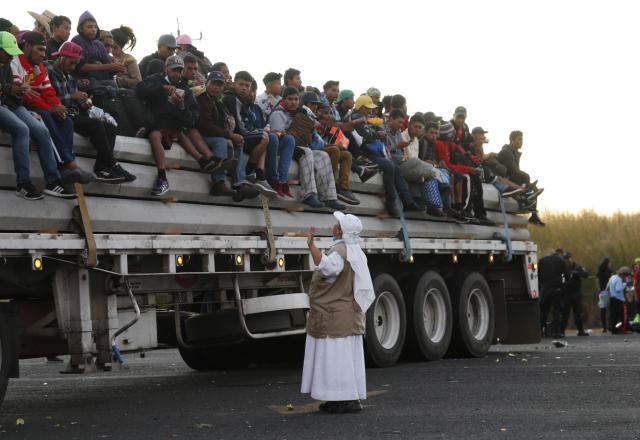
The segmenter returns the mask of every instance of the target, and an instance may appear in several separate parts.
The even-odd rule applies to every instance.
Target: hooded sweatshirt
[[[112,60],[103,43],[99,39],[100,30],[99,27],[95,39],[89,39],[79,33],[83,23],[90,20],[98,23],[94,17],[89,11],[85,11],[80,17],[78,23],[78,30],[79,34],[74,37],[71,41],[81,46],[83,50],[82,58],[77,68],[78,69],[87,64],[101,63],[102,64],[111,64]]]

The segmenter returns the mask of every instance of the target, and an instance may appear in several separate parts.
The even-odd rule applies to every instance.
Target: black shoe
[[[119,184],[125,182],[125,176],[114,166],[95,172],[96,178],[97,181],[110,184]]]
[[[423,211],[423,210],[419,205],[412,201],[403,204],[403,208],[405,212],[412,212],[419,211]]]
[[[578,336],[589,336],[589,334],[584,331],[579,331],[577,335]]]
[[[255,187],[251,186],[248,184],[242,184],[234,188],[236,193],[232,197],[234,202],[239,202],[246,199],[252,199],[257,197],[260,195],[260,191]]]
[[[481,225],[488,226],[495,226],[496,224],[492,221],[486,217],[486,215],[482,216],[475,216],[475,221]]]
[[[338,199],[339,199],[344,202],[353,205],[358,205],[361,203],[360,202],[350,190],[342,188],[337,188],[337,193]]]
[[[460,223],[468,223],[469,221],[467,218],[462,215],[457,211],[451,208],[447,208],[445,207],[443,211],[447,216],[448,217]]]
[[[113,168],[117,170],[123,177],[124,175],[124,182],[128,183],[134,181],[138,178],[136,176],[132,174],[127,171],[119,164],[115,164]]]
[[[225,181],[219,181],[212,184],[210,191],[210,196],[232,196],[236,195],[236,191],[229,187]]]
[[[304,204],[312,208],[317,208],[317,209],[325,207],[325,203],[324,203],[319,200],[318,199],[315,194],[311,194],[305,198],[302,202]]]
[[[430,206],[427,206],[426,210],[426,214],[430,215],[430,216],[438,218],[443,218],[447,216],[442,209]]]
[[[337,402],[328,401],[320,404],[319,407],[320,411],[331,413],[332,407],[334,407]]]
[[[397,206],[386,203],[385,202],[385,207],[387,211],[390,215],[394,217],[398,217],[400,216],[400,212]]]
[[[43,194],[37,190],[31,182],[27,182],[17,185],[16,194],[17,196],[29,201],[33,201],[40,200],[44,198]]]
[[[534,212],[531,216],[528,221],[529,224],[535,225],[541,227],[547,226],[546,225],[538,216],[536,212]]]
[[[346,206],[338,201],[339,200],[326,200],[322,203],[324,203],[325,207],[330,208],[336,211],[344,211],[346,208]]]
[[[363,410],[363,406],[359,400],[353,400],[351,401],[346,401],[343,406],[343,413],[354,413],[359,412]]]
[[[79,183],[86,184],[93,181],[97,178],[94,173],[86,171],[80,168],[73,169],[61,169],[62,181],[63,184],[74,183]]]
[[[362,183],[364,183],[377,174],[377,170],[369,168],[361,167],[361,170],[358,175]]]
[[[55,197],[67,199],[73,199],[77,198],[77,196],[69,185],[64,185],[60,179],[47,185],[43,192],[48,195]]]
[[[344,401],[332,402],[332,405],[325,407],[327,408],[325,411],[331,414],[340,414],[353,413],[357,412],[362,411],[363,407],[359,400],[355,400],[351,401]]]

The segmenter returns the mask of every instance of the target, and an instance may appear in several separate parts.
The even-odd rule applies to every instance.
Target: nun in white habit
[[[338,223],[333,226],[334,244],[325,255],[314,245],[315,227],[309,230],[307,242],[316,267],[309,290],[310,301],[301,392],[310,394],[313,399],[327,401],[319,406],[321,410],[331,413],[356,412],[362,410],[361,400],[366,398],[366,384],[363,339],[365,328],[365,312],[374,300],[375,296],[366,257],[359,245],[359,235],[362,230],[362,222],[354,215],[334,212]]]

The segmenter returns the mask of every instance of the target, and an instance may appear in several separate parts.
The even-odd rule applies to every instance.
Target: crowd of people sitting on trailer
[[[232,77],[225,62],[211,63],[187,35],[160,35],[156,52],[138,62],[126,52],[137,44],[134,32],[124,25],[106,32],[99,29],[97,20],[88,10],[79,17],[76,27],[78,34],[69,41],[72,25],[71,19],[46,11],[42,14],[30,13],[36,20],[33,31],[21,31],[7,19],[0,19],[0,128],[11,134],[18,196],[33,201],[44,196],[31,182],[29,166],[29,139],[35,141],[46,184],[43,193],[54,197],[75,198],[72,183],[104,182],[118,185],[137,179],[113,159],[116,135],[149,139],[158,174],[150,194],[160,197],[171,189],[164,154],[176,141],[211,178],[211,196],[230,196],[237,202],[262,195],[291,200],[295,199],[288,180],[291,161],[297,161],[301,189],[299,201],[310,208],[340,210],[361,203],[350,189],[351,172],[364,182],[379,172],[383,178],[386,211],[396,217],[402,211],[421,211],[436,218],[490,225],[483,204],[483,183],[494,184],[504,197],[515,197],[521,211],[531,212],[530,223],[543,226],[536,209],[537,197],[542,191],[519,166],[524,133],[514,130],[499,154],[484,154],[485,131],[481,126],[468,130],[466,108],[457,106],[449,122],[431,112],[408,114],[406,99],[401,95],[383,96],[374,86],[361,95],[340,87],[339,81],[328,80],[321,89],[302,85],[300,70],[289,68],[283,74],[272,72],[263,77],[265,91],[258,96],[258,83],[248,71],[239,71]],[[93,172],[80,168],[74,154],[74,132],[89,138],[97,153]]]

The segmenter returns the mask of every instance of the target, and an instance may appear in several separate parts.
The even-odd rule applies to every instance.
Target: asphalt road
[[[36,359],[21,362],[23,378],[11,381],[0,416],[0,439],[186,439],[464,439],[640,439],[640,335],[613,336],[594,334],[586,338],[567,336],[568,348],[555,348],[548,339],[537,345],[523,346],[496,346],[485,359],[448,359],[438,362],[404,363],[388,369],[367,370],[369,395],[362,413],[350,415],[328,415],[316,412],[317,404],[299,393],[300,367],[295,364],[254,366],[245,371],[197,373],[185,366],[176,350],[161,350],[148,353],[145,360],[134,354],[127,357],[129,368],[122,371],[69,376],[57,373],[63,366]]]

